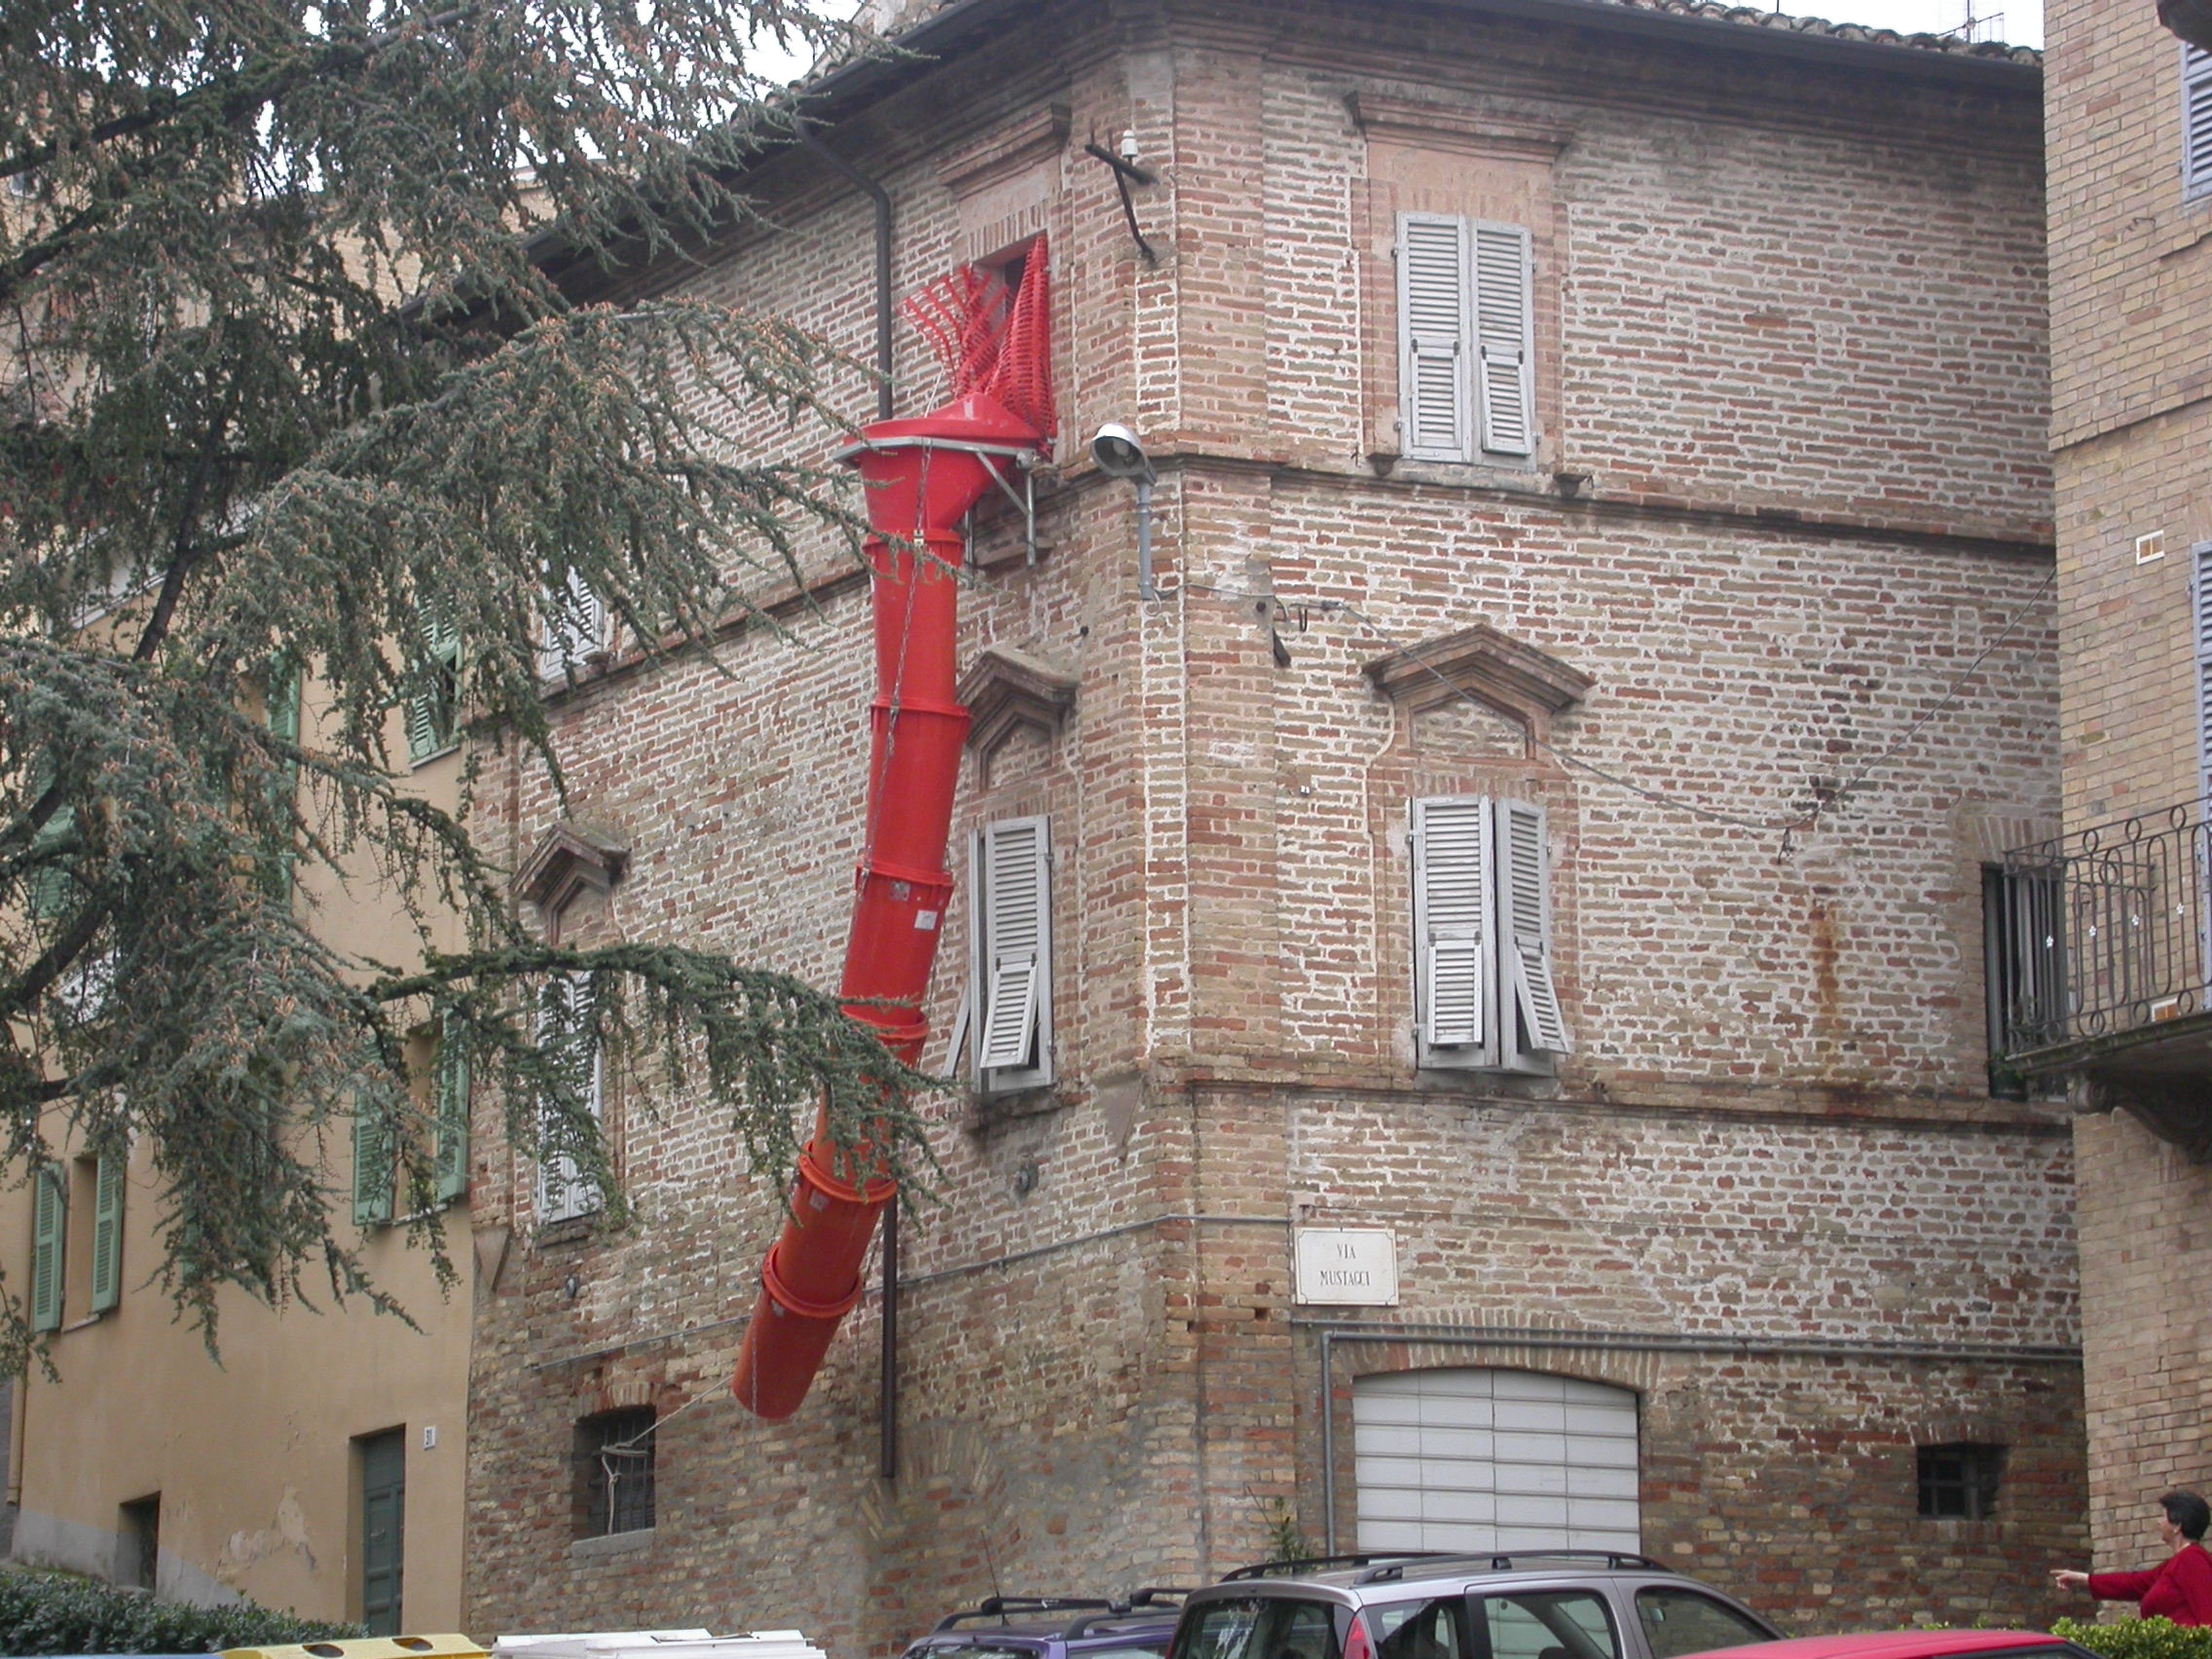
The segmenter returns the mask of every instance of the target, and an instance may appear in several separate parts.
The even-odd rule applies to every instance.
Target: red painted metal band
[[[861,1299],[866,1286],[858,1277],[851,1292],[832,1303],[813,1303],[792,1291],[781,1277],[778,1261],[783,1246],[780,1241],[769,1252],[762,1265],[761,1277],[763,1288],[772,1299],[787,1311],[803,1318],[832,1321],[840,1320]]]

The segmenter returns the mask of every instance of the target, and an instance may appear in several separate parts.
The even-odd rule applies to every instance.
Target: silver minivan
[[[1779,1639],[1777,1629],[1735,1600],[1641,1556],[1616,1552],[1563,1550],[1505,1554],[1371,1554],[1255,1566],[1190,1594],[1167,1659],[1666,1659]]]

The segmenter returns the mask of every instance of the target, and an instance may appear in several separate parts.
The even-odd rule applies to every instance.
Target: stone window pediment
[[[1077,696],[1078,678],[1014,647],[994,645],[983,649],[963,675],[956,689],[957,698],[970,709],[972,722],[966,744],[986,765],[993,754],[1016,733],[1026,728],[1040,732],[1048,742],[1056,740]]]
[[[1488,624],[1480,623],[1456,633],[1425,641],[1366,663],[1363,670],[1379,692],[1403,709],[1410,718],[1471,698],[1525,727],[1533,736],[1542,736],[1553,718],[1579,704],[1596,682],[1572,666]]]
[[[560,916],[573,899],[587,893],[606,896],[622,877],[630,855],[626,842],[610,832],[572,823],[561,823],[547,830],[518,873],[514,885],[519,897],[549,918]]]

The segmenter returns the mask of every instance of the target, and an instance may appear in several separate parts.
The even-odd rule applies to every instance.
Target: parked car
[[[2028,1631],[1969,1630],[1910,1630],[1793,1639],[1757,1646],[1719,1649],[1695,1659],[1954,1659],[1971,1655],[1977,1659],[2096,1659],[2087,1649],[2050,1634]]]
[[[1180,1603],[1189,1592],[1180,1588],[1153,1587],[1139,1590],[1124,1601],[1064,1597],[993,1597],[967,1610],[945,1616],[928,1636],[909,1644],[904,1659],[1161,1659],[1175,1631]]]
[[[1725,1595],[1639,1555],[1602,1551],[1555,1550],[1469,1555],[1427,1553],[1365,1554],[1254,1566],[1190,1595],[1185,1603],[1169,1659],[1673,1659],[1723,1645],[1734,1647],[1779,1640],[1775,1626]]]

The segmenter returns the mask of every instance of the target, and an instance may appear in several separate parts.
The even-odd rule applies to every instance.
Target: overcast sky
[[[1839,21],[1862,22],[1908,31],[1938,31],[1959,25],[1966,17],[1967,0],[1784,0],[1783,11]],[[1993,36],[2012,43],[2040,47],[2043,39],[2042,0],[1972,0],[1976,18],[2003,18]],[[1977,38],[1993,38],[1988,30],[1977,31]]]

